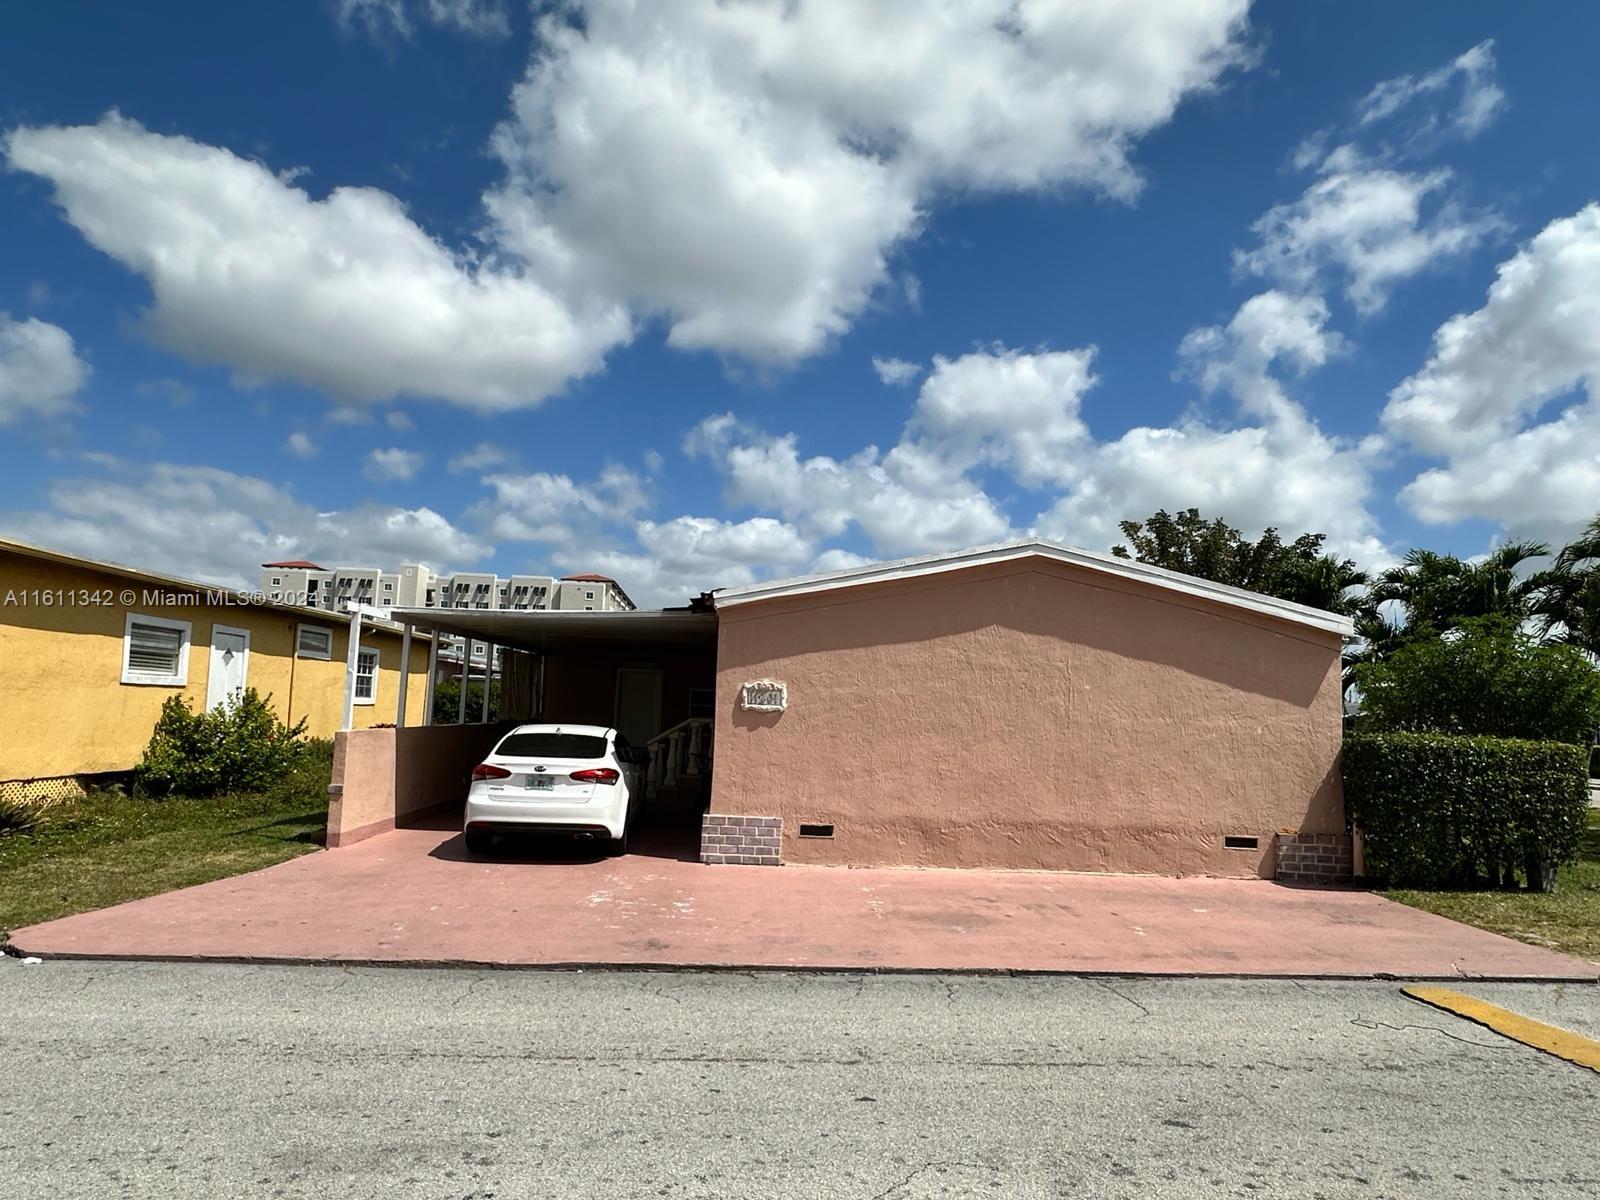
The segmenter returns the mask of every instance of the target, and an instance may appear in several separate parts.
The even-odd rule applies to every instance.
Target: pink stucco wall
[[[404,825],[407,820],[456,805],[464,805],[471,771],[508,728],[506,723],[489,723],[340,731],[335,738],[326,844],[331,850]]]
[[[1278,831],[1343,832],[1343,809],[1337,769],[1341,719],[1338,636],[1046,559],[729,607],[720,616],[712,813],[782,816],[785,862],[1059,869],[1242,876],[1269,875]],[[740,683],[763,677],[788,684],[788,710],[778,715],[738,709]],[[834,824],[832,840],[799,839],[801,822]],[[1227,834],[1258,837],[1257,850],[1224,849]]]

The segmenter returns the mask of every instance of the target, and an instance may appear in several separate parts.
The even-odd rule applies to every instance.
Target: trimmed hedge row
[[[1589,748],[1564,743],[1421,733],[1354,734],[1344,741],[1343,773],[1347,810],[1365,836],[1366,874],[1396,885],[1435,886],[1513,883],[1519,870],[1530,889],[1553,889],[1555,868],[1575,860],[1586,825]]]

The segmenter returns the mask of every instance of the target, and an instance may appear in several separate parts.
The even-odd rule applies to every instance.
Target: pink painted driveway
[[[575,848],[514,848],[488,861],[465,858],[458,833],[402,829],[341,850],[316,853],[250,874],[25,928],[13,934],[14,948],[28,955],[435,964],[671,966],[1354,977],[1596,979],[1598,966],[1438,918],[1358,891],[1295,889],[1261,881],[977,871],[706,866],[664,853],[605,860]]]

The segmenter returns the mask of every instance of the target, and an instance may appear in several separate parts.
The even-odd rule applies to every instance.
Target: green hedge
[[[1344,742],[1343,777],[1348,812],[1365,836],[1366,874],[1396,885],[1439,886],[1512,883],[1520,871],[1530,888],[1552,887],[1555,868],[1575,859],[1586,825],[1588,748],[1563,743],[1419,733],[1354,734]]]

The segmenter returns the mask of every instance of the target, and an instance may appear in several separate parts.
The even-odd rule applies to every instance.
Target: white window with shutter
[[[125,684],[180,687],[186,685],[191,637],[191,623],[130,612],[126,617],[121,682]]]
[[[354,703],[364,705],[375,704],[377,696],[377,680],[379,657],[377,649],[359,649],[354,694]]]
[[[326,661],[331,659],[332,643],[332,631],[325,627],[301,624],[297,626],[296,643],[296,657]]]

